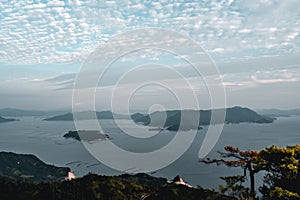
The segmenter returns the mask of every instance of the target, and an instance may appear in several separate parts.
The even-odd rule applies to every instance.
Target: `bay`
[[[120,172],[112,169],[97,161],[85,148],[82,143],[73,139],[67,139],[62,136],[70,130],[75,130],[74,122],[68,121],[43,121],[42,118],[32,117],[23,117],[18,121],[0,124],[0,151],[10,151],[18,153],[34,154],[47,163],[60,166],[69,166],[74,172],[76,176],[82,176],[90,172],[107,175],[113,175],[127,173],[126,169]],[[300,116],[293,116],[289,117],[280,117],[271,124],[255,124],[251,123],[233,124],[226,124],[218,141],[208,157],[214,157],[218,156],[216,152],[223,150],[224,146],[231,145],[239,148],[242,150],[259,150],[272,145],[282,146],[300,144]],[[220,176],[233,175],[238,173],[242,174],[242,171],[238,169],[231,169],[223,166],[207,165],[199,162],[198,153],[207,129],[205,126],[203,130],[199,130],[190,148],[177,160],[168,166],[153,173],[152,175],[164,177],[171,179],[177,175],[182,176],[186,181],[195,186],[198,185],[209,188],[217,188],[222,182],[219,178]],[[161,148],[172,140],[176,133],[164,130],[149,139],[139,139],[131,137],[123,133],[116,125],[113,120],[100,120],[105,132],[109,134],[113,143],[122,148],[131,151],[139,153],[152,151]],[[180,132],[176,134],[188,134],[188,132]],[[127,123],[124,119],[123,125]],[[263,177],[260,173],[259,177]]]

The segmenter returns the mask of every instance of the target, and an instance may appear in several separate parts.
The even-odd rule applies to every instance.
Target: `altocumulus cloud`
[[[247,1],[233,0],[227,1],[223,0],[205,1],[175,1],[171,0],[159,1],[127,1],[73,0],[36,1],[32,2],[19,0],[11,1],[0,1],[0,62],[18,64],[69,63],[80,62],[101,43],[105,41],[114,34],[124,31],[142,27],[156,27],[172,29],[190,36],[197,41],[207,50],[213,54],[216,54],[216,58],[225,59],[229,56],[239,57],[248,56],[277,55],[288,53],[299,53],[299,4],[298,0],[278,1],[261,0]]]

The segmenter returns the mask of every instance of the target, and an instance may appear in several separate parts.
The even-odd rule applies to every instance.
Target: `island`
[[[157,111],[150,114],[142,115],[144,114],[136,114],[132,115],[132,119],[137,123],[152,127],[159,127],[164,128],[171,131],[186,130],[196,129],[200,129],[204,126],[212,124],[219,124],[223,123],[227,124],[234,123],[271,123],[276,119],[271,117],[267,116],[260,115],[254,111],[248,108],[237,106],[229,108],[224,109],[204,110],[181,110],[161,111]],[[217,119],[211,121],[212,112],[214,112]],[[181,117],[185,117],[185,124],[181,123]],[[199,123],[194,121],[194,120],[198,118],[194,116],[199,116],[200,118]],[[221,117],[224,112],[226,112],[225,121]],[[163,120],[166,123],[161,124]]]
[[[5,118],[0,116],[0,123],[11,122],[16,121],[20,121],[17,119],[9,118]]]
[[[81,140],[91,142],[89,141],[102,140],[110,139],[110,136],[107,134],[100,133],[100,131],[94,130],[80,130],[78,131],[70,131],[63,136],[63,137],[68,138],[72,138],[76,140],[81,141]]]
[[[40,181],[38,182],[51,181],[64,180],[68,174],[71,170],[67,167],[59,167],[47,164],[42,161],[34,155],[22,154],[18,154],[10,152],[0,152],[0,176],[5,176],[9,178],[27,181]]]
[[[92,111],[81,111],[83,112],[78,112],[76,115],[76,120],[86,120],[95,119],[95,117],[98,119],[125,119],[129,118],[129,116],[120,114],[117,114],[110,111],[102,111],[98,112]],[[43,119],[46,121],[73,121],[74,119],[73,113],[65,113],[67,114],[58,115]]]

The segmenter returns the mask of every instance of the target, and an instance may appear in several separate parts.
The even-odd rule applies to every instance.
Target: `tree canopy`
[[[229,167],[239,167],[244,170],[244,174],[241,176],[235,176],[222,178],[227,183],[226,187],[221,188],[221,193],[222,191],[230,192],[235,191],[235,196],[239,198],[245,195],[245,189],[237,183],[244,183],[241,178],[249,175],[250,179],[250,197],[254,199],[256,198],[255,183],[255,174],[261,171],[265,172],[263,183],[263,185],[259,187],[259,191],[261,192],[264,199],[300,199],[300,178],[299,171],[300,149],[300,145],[295,145],[293,146],[288,146],[284,148],[275,146],[267,147],[263,150],[257,151],[252,150],[248,151],[241,151],[240,149],[230,146],[226,146],[224,152],[219,152],[220,158],[211,159],[209,158],[203,159],[200,161],[209,164],[215,163],[219,165],[223,164]],[[236,192],[239,185],[240,191]]]

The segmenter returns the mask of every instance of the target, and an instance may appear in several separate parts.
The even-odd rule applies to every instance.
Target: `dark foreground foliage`
[[[160,199],[188,200],[195,199],[232,199],[213,191],[200,188],[191,188],[184,186],[169,184],[162,178],[157,178],[144,174],[131,175],[111,176],[103,176],[91,174],[71,181],[55,182],[48,182],[38,183],[19,181],[3,177],[0,177],[0,199],[3,200],[7,199],[38,200],[58,199],[59,200],[76,200],[113,199],[118,199],[122,200],[127,199],[145,199],[149,200]]]

